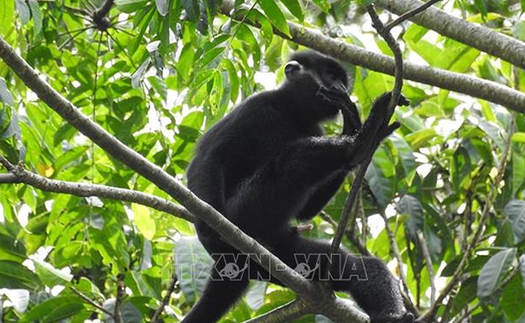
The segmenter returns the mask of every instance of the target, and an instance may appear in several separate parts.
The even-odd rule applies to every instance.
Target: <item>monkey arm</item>
[[[302,209],[297,215],[296,218],[301,221],[305,221],[309,220],[321,212],[324,207],[336,193],[346,177],[347,171],[341,171],[335,175],[325,183],[318,186],[314,192],[310,196],[307,202]]]

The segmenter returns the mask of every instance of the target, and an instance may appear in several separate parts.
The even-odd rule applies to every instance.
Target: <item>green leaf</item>
[[[251,309],[254,311],[258,310],[264,304],[266,288],[267,288],[267,282],[260,281],[256,281],[251,284],[249,289],[247,293],[246,294],[246,301]]]
[[[503,211],[505,215],[507,215],[512,223],[512,226],[514,234],[514,239],[516,244],[519,243],[525,239],[525,201],[519,200],[511,200],[505,207]]]
[[[513,227],[510,221],[506,219],[504,219],[499,226],[498,229],[496,240],[494,242],[494,246],[510,247],[514,246],[515,242],[515,237],[513,231]]]
[[[513,134],[512,139],[513,142],[524,143],[525,143],[525,132],[517,132]]]
[[[0,101],[7,105],[11,105],[11,107],[14,103],[13,97],[12,96],[7,86],[4,78],[0,77]],[[0,124],[1,126],[1,122]]]
[[[27,4],[24,0],[16,0],[15,3],[16,9],[24,25],[28,23],[31,17],[31,13],[29,8]]]
[[[35,36],[40,34],[42,29],[42,13],[40,9],[39,3],[35,0],[29,0],[28,3],[31,10],[32,17],[34,22],[34,32]]]
[[[161,16],[166,16],[168,12],[168,1],[166,0],[155,0],[155,3],[157,10]]]
[[[230,92],[231,100],[232,102],[236,102],[239,94],[239,78],[237,74],[237,71],[233,63],[229,60],[223,60],[224,63],[228,72],[228,73],[230,84],[231,94]]]
[[[478,278],[478,283],[477,294],[479,298],[486,298],[492,296],[501,281],[510,268],[516,254],[516,248],[510,248],[499,252],[490,258],[488,262],[484,265]]]
[[[13,28],[14,18],[15,17],[14,12],[15,6],[15,2],[11,0],[0,0],[0,34],[4,36],[10,34],[10,30]]]
[[[465,309],[469,303],[473,301],[476,297],[477,283],[477,277],[470,277],[462,283],[459,291],[452,300],[452,314],[456,314],[463,309]]]
[[[409,195],[405,195],[398,201],[397,207],[400,213],[409,215],[410,217],[405,223],[405,228],[407,229],[407,233],[411,235],[412,239],[416,239],[417,230],[423,231],[424,225],[424,219],[423,208],[419,200],[413,196]]]
[[[56,285],[64,285],[72,280],[73,275],[63,272],[55,268],[50,264],[39,260],[33,259],[33,262],[35,265],[36,272],[44,285],[52,287]]]
[[[323,12],[328,13],[331,7],[329,0],[313,0],[313,3],[320,8]],[[360,0],[360,2],[363,2],[363,0]]]
[[[189,19],[194,22],[195,22],[199,19],[200,13],[200,1],[190,0],[182,0],[183,6]]]
[[[201,294],[204,289],[213,261],[197,238],[193,237],[194,238],[183,238],[176,243],[174,250],[175,268],[180,285],[182,291],[189,302],[194,302],[199,294]]]
[[[154,238],[156,231],[156,224],[154,220],[151,215],[149,208],[140,204],[132,203],[132,211],[133,209],[135,223],[139,231],[143,234],[146,239],[151,240]]]
[[[125,13],[133,13],[139,10],[144,8],[149,0],[115,0],[116,5],[120,11],[124,12]]]
[[[84,309],[84,301],[78,297],[74,296],[60,296],[49,299],[33,308],[25,315],[21,318],[20,323],[39,322],[56,322],[71,317]]]
[[[0,288],[19,289],[24,289],[35,290],[39,287],[40,283],[39,279],[37,275],[30,271],[24,266],[20,264],[8,261],[0,261]]]
[[[124,302],[121,306],[120,311],[120,315],[122,319],[122,322],[129,323],[143,323],[144,321],[141,314],[137,308],[130,302]],[[103,304],[103,308],[111,313],[115,313],[115,298],[106,300]],[[114,320],[106,315],[105,316],[104,323],[114,323]]]
[[[520,317],[525,313],[525,307],[522,305],[525,304],[525,291],[523,287],[523,280],[522,276],[518,274],[514,276],[511,280],[505,287],[501,296],[500,304],[507,318],[512,322],[517,322]]]
[[[416,150],[429,144],[429,142],[437,136],[436,130],[432,128],[428,128],[410,134],[405,137],[405,139],[411,146],[413,150]]]
[[[515,196],[521,187],[525,180],[525,158],[518,152],[512,152],[512,195]]]
[[[259,4],[268,18],[276,28],[287,36],[291,36],[289,28],[288,23],[283,13],[274,0],[259,0]]]
[[[304,12],[301,3],[297,0],[281,0],[281,1],[292,14],[293,15],[301,22],[303,22],[304,18]]]
[[[375,153],[373,158],[366,171],[365,178],[374,196],[380,205],[385,206],[391,201],[394,195],[395,185],[395,169],[393,163],[390,159],[385,148],[379,147]]]

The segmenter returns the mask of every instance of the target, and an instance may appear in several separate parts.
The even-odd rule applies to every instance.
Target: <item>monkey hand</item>
[[[329,104],[337,107],[341,111],[343,118],[343,128],[342,135],[346,135],[350,136],[354,134],[361,129],[362,125],[359,115],[357,107],[346,92],[343,92],[334,88],[328,88],[321,86],[316,94]]]
[[[373,104],[370,114],[362,128],[359,131],[355,139],[355,154],[361,155],[364,161],[365,157],[373,154],[382,140],[387,137],[400,126],[400,122],[389,123],[392,113],[388,108],[391,97],[391,91],[380,96]],[[407,105],[409,102],[405,97],[401,95],[398,102],[398,105]]]

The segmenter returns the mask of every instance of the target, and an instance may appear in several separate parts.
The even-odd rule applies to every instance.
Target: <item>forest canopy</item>
[[[196,237],[192,223],[196,217],[212,224],[227,240],[244,251],[268,252],[185,189],[185,172],[200,136],[251,94],[277,87],[284,79],[283,65],[294,51],[312,49],[339,60],[349,72],[351,95],[364,121],[375,98],[394,87],[396,78],[403,81],[402,93],[411,105],[397,107],[392,120],[402,124],[374,153],[351,211],[344,208],[356,176],[352,174],[303,236],[324,240],[332,239],[342,216],[350,216],[341,245],[355,254],[373,255],[384,261],[399,280],[409,308],[417,311],[429,322],[525,322],[525,24],[523,0],[456,0],[423,2],[416,0],[286,0],[228,1],[206,0],[62,0],[56,1],[0,0],[0,299],[0,322],[179,322],[200,296],[212,261]],[[260,322],[315,322],[367,320],[345,294],[338,294],[332,305],[316,308],[314,290],[284,271],[290,289],[258,281],[220,322],[244,322],[258,317]],[[400,51],[402,64],[396,64],[392,44],[371,21],[370,10],[376,11]],[[326,136],[341,134],[342,118],[325,124]]]

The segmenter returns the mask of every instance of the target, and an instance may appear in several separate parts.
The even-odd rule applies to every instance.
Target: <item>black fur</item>
[[[299,268],[297,255],[328,254],[329,244],[303,238],[289,224],[290,219],[308,220],[317,215],[338,189],[349,170],[375,151],[379,143],[400,125],[396,123],[389,125],[390,114],[386,111],[391,94],[382,95],[375,103],[370,116],[362,127],[355,106],[346,93],[348,79],[345,70],[335,60],[313,52],[302,52],[294,54],[285,69],[287,79],[279,89],[252,95],[213,127],[201,138],[194,158],[187,171],[188,186],[199,197],[210,204],[246,233],[256,239],[292,268]],[[215,322],[233,305],[247,287],[249,279],[264,278],[268,273],[253,262],[223,241],[220,236],[202,221],[197,221],[196,226],[200,241],[217,262],[201,298],[183,322],[198,323]],[[414,317],[404,309],[396,282],[383,263],[375,258],[355,257],[340,249],[340,257],[333,260],[330,274],[334,277],[347,277],[341,280],[333,279],[334,289],[349,292],[358,303],[370,316],[373,323],[399,322],[411,323]],[[342,110],[345,124],[342,136],[334,138],[324,137],[320,123],[337,115]],[[320,280],[328,261],[313,257],[302,263],[312,270],[307,277]],[[251,271],[220,281],[213,281],[232,268],[244,269],[247,263]],[[227,267],[227,263],[234,263],[236,267]],[[220,254],[233,255],[225,259]],[[357,280],[356,275],[367,280]],[[402,98],[401,104],[406,104],[406,100]],[[280,283],[271,277],[271,282]]]

